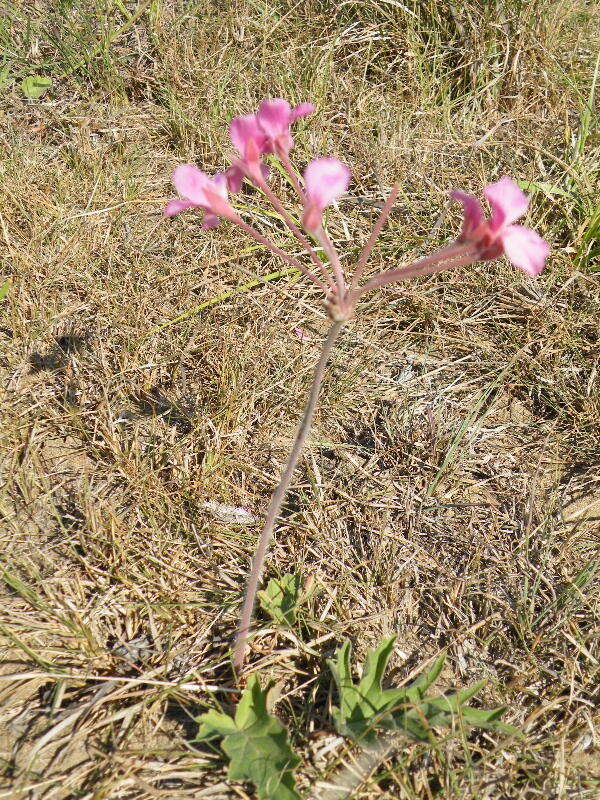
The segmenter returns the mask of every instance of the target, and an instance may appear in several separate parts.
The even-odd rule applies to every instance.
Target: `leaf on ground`
[[[32,99],[40,99],[52,85],[52,79],[41,76],[27,76],[21,83],[21,89],[25,97]]]
[[[382,689],[382,679],[393,650],[395,636],[385,640],[377,649],[368,652],[360,682],[356,685],[352,678],[350,663],[351,649],[350,641],[346,641],[339,649],[336,661],[329,664],[338,687],[340,706],[333,709],[334,722],[339,733],[353,739],[359,739],[368,747],[375,743],[377,729],[401,731],[412,738],[423,741],[432,740],[433,726],[451,728],[458,722],[465,726],[473,726],[496,730],[511,735],[521,735],[517,729],[499,721],[506,708],[483,710],[471,708],[465,704],[485,687],[486,681],[482,681],[456,693],[434,697],[427,696],[427,692],[441,674],[445,660],[444,654],[438,658],[429,672],[424,673],[408,686],[400,689]]]
[[[11,285],[10,281],[6,280],[0,287],[0,301],[4,300],[7,296],[9,292]]]
[[[230,759],[229,778],[233,780],[250,781],[256,786],[260,800],[300,800],[295,788],[295,779],[293,772],[300,760],[293,752],[287,740],[287,731],[279,720],[267,713],[267,700],[268,690],[262,691],[257,675],[253,675],[238,705],[234,719],[225,714],[214,711],[210,711],[199,718],[200,728],[196,741],[204,741],[217,737],[223,737],[222,748]]]
[[[296,610],[299,602],[301,583],[299,575],[285,574],[282,578],[270,580],[265,590],[258,593],[259,600],[262,608],[278,623],[287,627],[292,627],[296,620]]]
[[[6,65],[0,69],[0,91],[8,89],[13,82],[13,80],[10,74],[10,68]]]
[[[382,679],[393,650],[395,637],[388,638],[376,649],[368,653],[360,682],[354,685],[350,666],[351,644],[347,639],[339,649],[336,662],[328,661],[338,688],[340,703],[339,707],[333,709],[334,719],[338,732],[351,738],[361,740],[366,746],[375,742],[375,727],[385,727],[385,714],[408,700],[405,689],[382,690]],[[391,719],[388,713],[387,723]]]

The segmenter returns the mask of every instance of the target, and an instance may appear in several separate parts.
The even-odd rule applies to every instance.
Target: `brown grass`
[[[89,2],[5,4],[0,29],[9,81],[2,98],[0,237],[9,295],[0,305],[2,581],[0,616],[0,798],[248,798],[252,789],[229,783],[220,752],[192,746],[196,715],[227,698],[231,637],[258,528],[229,526],[211,516],[206,501],[246,506],[261,516],[290,443],[326,323],[318,294],[289,276],[252,289],[157,332],[160,325],[280,264],[226,226],[206,235],[192,214],[169,223],[160,217],[174,165],[193,159],[211,171],[227,163],[226,122],[267,95],[316,100],[319,113],[298,132],[295,156],[300,167],[315,154],[337,154],[353,167],[352,193],[331,216],[331,233],[349,259],[366,236],[387,187],[399,180],[402,195],[371,267],[395,266],[449,238],[459,222],[446,197],[453,186],[475,189],[505,173],[545,184],[535,195],[529,222],[556,246],[549,268],[534,284],[502,263],[440,276],[373,295],[345,332],[333,358],[317,420],[279,527],[266,573],[298,572],[317,587],[293,636],[275,630],[263,615],[253,642],[252,664],[281,685],[277,709],[304,761],[298,777],[303,791],[332,775],[355,751],[332,730],[331,681],[325,662],[345,636],[353,639],[359,659],[386,634],[398,633],[393,679],[398,682],[447,649],[442,687],[463,686],[487,676],[486,705],[508,705],[506,720],[525,732],[524,742],[457,730],[434,750],[413,744],[372,766],[355,798],[593,798],[600,787],[598,689],[598,538],[599,502],[598,283],[593,261],[599,153],[591,101],[597,16],[582,0],[538,4],[329,3]],[[53,76],[55,86],[40,102],[23,99],[18,82],[32,72]]]

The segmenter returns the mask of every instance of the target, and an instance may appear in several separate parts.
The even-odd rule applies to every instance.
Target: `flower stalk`
[[[332,322],[316,367],[307,401],[291,452],[271,500],[251,565],[233,651],[233,665],[237,675],[241,675],[246,658],[256,596],[276,522],[313,420],[329,357],[344,324],[353,317],[361,298],[370,291],[411,279],[506,256],[515,266],[532,278],[542,272],[551,247],[534,230],[513,224],[528,211],[528,199],[516,183],[506,176],[485,188],[484,193],[491,207],[489,221],[478,199],[462,191],[453,191],[452,198],[463,206],[463,225],[456,241],[407,266],[383,271],[362,284],[369,259],[393,208],[400,188],[395,185],[386,201],[348,281],[344,273],[341,259],[323,225],[323,212],[347,191],[350,180],[349,168],[335,158],[317,158],[307,166],[301,180],[289,157],[295,143],[291,133],[292,123],[315,112],[313,104],[304,103],[292,108],[284,99],[264,100],[256,113],[235,118],[230,125],[231,140],[239,156],[226,171],[211,178],[195,166],[183,165],[176,169],[173,178],[179,197],[167,205],[164,215],[171,217],[192,207],[204,212],[203,229],[215,228],[225,218],[279,257],[296,268],[323,292],[325,304]],[[241,218],[229,200],[229,193],[236,194],[246,181],[259,188],[308,255],[316,272],[280,248],[258,230]],[[266,155],[279,159],[302,207],[302,231],[282,201],[269,184],[269,168],[262,160]],[[310,242],[311,236],[321,245],[329,263],[324,262]]]
[[[335,343],[343,327],[344,322],[333,322],[325,339],[317,365],[314,372],[310,391],[291,451],[277,487],[273,493],[266,517],[254,555],[246,589],[233,651],[233,663],[234,669],[238,674],[243,667],[247,649],[247,644],[256,596],[268,549],[273,535],[275,524],[283,503],[297,463],[311,428],[328,360]]]

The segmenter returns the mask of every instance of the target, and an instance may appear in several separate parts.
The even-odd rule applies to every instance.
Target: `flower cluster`
[[[296,437],[280,482],[272,498],[250,570],[234,648],[233,666],[238,673],[243,667],[256,595],[268,547],[279,512],[303,445],[309,432],[327,359],[344,322],[351,318],[361,297],[371,290],[412,278],[478,262],[496,259],[505,254],[514,265],[531,277],[536,277],[544,269],[550,246],[534,231],[514,223],[527,212],[528,199],[516,182],[505,176],[483,190],[491,208],[489,220],[477,198],[462,191],[453,191],[452,198],[462,204],[464,215],[462,229],[456,241],[408,266],[384,270],[363,284],[362,279],[369,257],[390,214],[399,190],[394,187],[381,212],[348,282],[339,255],[323,226],[323,211],[347,191],[350,180],[349,168],[335,158],[317,158],[307,166],[301,179],[291,163],[290,153],[294,145],[291,129],[294,122],[313,113],[316,109],[308,102],[292,108],[283,98],[263,101],[256,113],[234,118],[230,127],[231,142],[238,154],[226,171],[211,178],[193,165],[178,166],[172,179],[180,198],[168,203],[164,214],[172,216],[192,207],[204,210],[203,228],[213,228],[224,218],[238,226],[257,241],[298,269],[325,293],[327,309],[332,323],[316,368],[311,390]],[[312,262],[311,267],[284,251],[238,214],[228,196],[240,192],[245,181],[254,186],[272,205]],[[303,212],[298,216],[290,213],[269,184],[269,170],[264,161],[266,156],[279,160],[278,166],[287,176],[296,193]]]
[[[294,143],[291,128],[296,121],[315,112],[314,105],[305,102],[293,108],[285,99],[263,100],[256,113],[234,118],[230,126],[231,141],[238,155],[226,171],[211,177],[192,165],[181,165],[174,171],[173,182],[180,197],[167,204],[164,214],[171,217],[186,209],[195,208],[204,210],[203,229],[214,228],[222,218],[230,221],[300,270],[325,292],[330,316],[336,321],[351,318],[359,298],[370,290],[406,279],[472,263],[497,259],[504,254],[517,267],[531,277],[536,277],[543,269],[550,250],[549,245],[534,231],[514,223],[527,212],[528,198],[512,179],[505,177],[487,187],[484,193],[491,207],[491,219],[487,219],[477,197],[458,190],[452,192],[452,198],[462,204],[464,213],[462,231],[454,243],[407,267],[384,271],[364,284],[360,283],[367,261],[396,198],[397,188],[392,192],[361,255],[351,280],[348,284],[338,255],[323,227],[323,211],[338,200],[348,189],[350,174],[348,167],[335,158],[317,158],[307,166],[301,180],[289,159]],[[280,249],[241,217],[230,202],[229,195],[239,193],[246,180],[259,189],[270,202],[311,259],[316,271]],[[302,208],[301,221],[302,230],[269,185],[269,170],[263,159],[268,156],[278,159],[295,190]]]

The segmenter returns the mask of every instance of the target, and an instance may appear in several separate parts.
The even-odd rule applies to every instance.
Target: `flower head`
[[[483,191],[492,209],[490,220],[486,219],[481,205],[476,197],[458,190],[453,192],[451,196],[455,200],[462,203],[464,211],[464,220],[459,242],[476,244],[478,248],[477,260],[493,260],[505,253],[513,264],[531,277],[535,277],[541,273],[550,252],[550,245],[534,231],[514,223],[526,213],[529,202],[527,197],[516,183],[509,177],[505,177],[489,186]]]
[[[171,217],[189,208],[202,208],[205,212],[202,228],[207,229],[215,227],[219,224],[219,217],[223,217],[235,222],[238,218],[235,211],[228,201],[227,180],[225,174],[218,174],[212,178],[193,165],[182,165],[177,167],[173,175],[173,183],[181,199],[172,200],[164,210],[165,216]]]
[[[261,103],[256,114],[235,117],[230,126],[230,135],[234,146],[242,157],[228,171],[229,188],[233,192],[239,192],[244,175],[248,175],[259,183],[265,176],[260,164],[261,157],[271,153],[288,155],[294,144],[290,129],[293,122],[314,112],[315,108],[311,103],[303,103],[293,108],[285,99],[278,98],[271,100],[266,100]]]
[[[316,233],[321,227],[323,211],[327,206],[331,204],[347,191],[351,173],[347,166],[335,158],[321,158],[313,161],[308,165],[304,173],[307,201],[304,212],[303,219],[304,228],[310,233]]]

